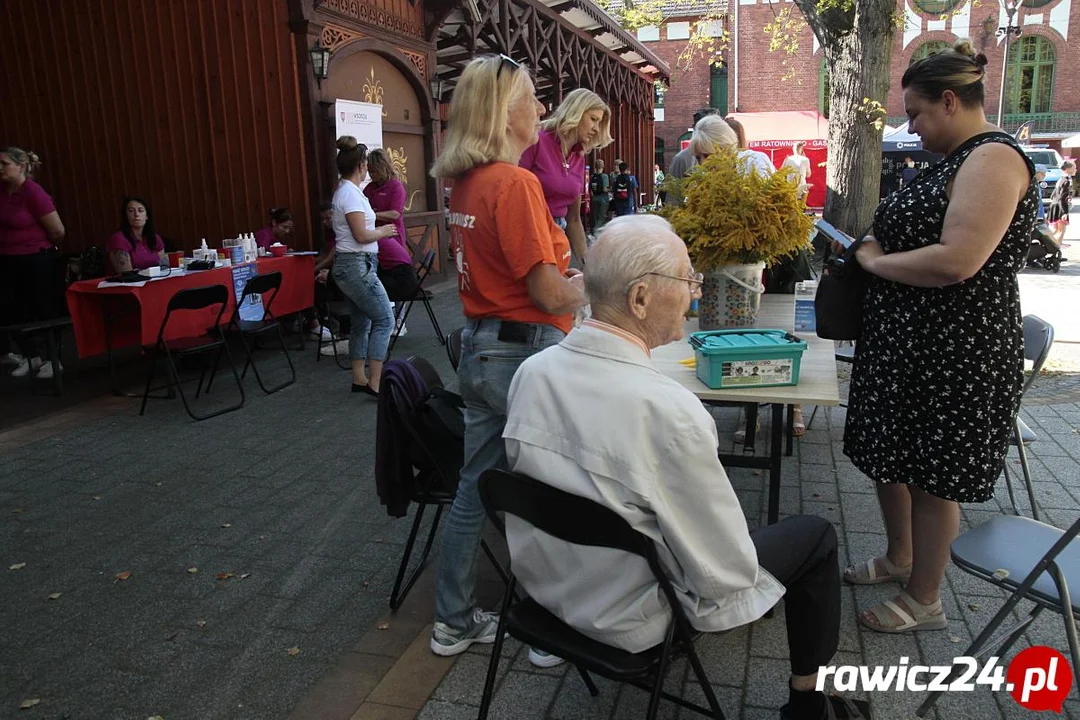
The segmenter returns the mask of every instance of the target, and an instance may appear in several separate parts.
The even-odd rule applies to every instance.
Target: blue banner
[[[246,285],[249,280],[258,274],[257,266],[255,262],[232,265],[232,271],[234,294],[238,304],[239,303]],[[257,294],[251,294],[239,308],[239,316],[242,321],[259,321],[263,319],[264,313],[261,296]]]

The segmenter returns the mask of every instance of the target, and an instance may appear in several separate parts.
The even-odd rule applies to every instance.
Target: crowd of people
[[[816,673],[836,652],[840,618],[840,584],[900,583],[900,593],[858,615],[862,626],[884,633],[945,629],[940,590],[950,543],[958,531],[959,502],[986,502],[1001,471],[1020,394],[1023,354],[1017,279],[1039,206],[1034,168],[1014,140],[986,121],[983,108],[986,59],[965,42],[912,64],[901,80],[911,129],[946,159],[914,177],[881,204],[856,256],[870,277],[862,337],[857,345],[843,451],[877,486],[889,544],[883,553],[839,571],[836,532],[827,520],[802,515],[750,531],[720,461],[715,421],[691,392],[655,370],[650,349],[682,338],[685,314],[702,286],[682,241],[660,217],[626,213],[614,181],[598,161],[589,180],[595,235],[580,272],[570,266],[580,216],[569,180],[564,203],[553,203],[552,175],[580,165],[573,152],[589,147],[590,134],[562,124],[571,113],[560,107],[546,124],[528,71],[507,57],[480,57],[466,67],[451,103],[447,139],[432,174],[454,180],[450,214],[465,324],[459,378],[465,406],[465,463],[443,537],[436,575],[436,614],[430,649],[442,656],[494,641],[499,618],[475,603],[476,555],[484,519],[476,479],[488,468],[510,469],[610,508],[654,540],[692,626],[703,632],[721,631],[758,620],[783,597],[792,671],[783,718],[869,718],[867,704],[815,691]],[[639,652],[660,643],[672,615],[643,560],[564,543],[511,516],[506,522],[514,573],[531,597],[582,634],[616,647]],[[737,151],[747,173],[777,173],[766,155],[748,150],[740,123],[702,112],[688,148],[676,155],[667,176],[681,178],[716,151]],[[811,165],[799,148],[783,166],[801,186],[809,186]],[[530,647],[529,661],[546,668],[562,661]],[[580,106],[603,124],[607,106],[590,106],[582,90]],[[588,300],[591,317],[572,329],[572,315]],[[1002,202],[986,207],[987,182]],[[607,202],[617,216],[605,224]]]

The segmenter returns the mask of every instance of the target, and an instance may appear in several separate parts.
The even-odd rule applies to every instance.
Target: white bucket
[[[761,279],[765,264],[760,262],[750,264],[730,265],[705,273],[699,310],[699,325],[702,330],[752,326],[756,323],[761,294],[765,291]]]

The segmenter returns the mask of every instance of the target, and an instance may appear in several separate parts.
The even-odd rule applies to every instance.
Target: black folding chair
[[[612,510],[587,499],[567,493],[522,475],[499,470],[488,470],[479,480],[479,492],[489,518],[500,530],[505,531],[501,513],[513,515],[531,524],[537,529],[572,544],[616,549],[644,558],[661,588],[673,615],[663,642],[643,652],[633,653],[612,647],[591,639],[571,628],[530,598],[514,601],[516,581],[512,571],[503,600],[498,630],[489,665],[478,718],[484,720],[487,716],[506,632],[531,646],[565,659],[576,666],[591,694],[595,697],[599,692],[589,675],[590,671],[613,680],[634,685],[651,692],[647,719],[656,718],[661,697],[706,716],[723,720],[724,715],[694,647],[696,633],[692,628],[659,559],[654,542],[631,527],[627,521]],[[686,655],[710,707],[696,705],[662,690],[665,677],[675,653]]]
[[[149,355],[149,370],[139,415],[144,415],[155,373],[158,357],[164,356],[169,372],[169,398],[174,385],[179,394],[187,412],[195,421],[207,419],[242,407],[245,400],[243,385],[224,336],[219,330],[222,317],[229,300],[229,290],[224,284],[179,290],[170,300],[160,328],[157,340]],[[240,402],[201,416],[193,412],[183,389],[175,359],[202,354],[207,354],[199,379],[195,397],[198,398],[210,363],[209,353],[217,351],[214,360],[215,370],[222,351],[226,356],[240,392]],[[164,336],[173,312],[201,310],[217,304],[221,305],[213,324],[203,335],[166,340]]]
[[[1054,339],[1054,329],[1050,324],[1033,315],[1026,315],[1023,319],[1024,349],[1025,361],[1033,362],[1031,372],[1023,384],[1021,398],[1033,384],[1037,378],[1050,352]],[[1036,501],[1024,440],[1024,427],[1018,413],[1014,418],[1012,443],[1016,446],[1021,464],[1023,478],[1031,507],[1031,515],[1036,520],[1040,520],[1040,512]],[[1002,470],[1006,487],[1014,512],[1018,515],[1022,514],[1017,507],[1007,460]]]
[[[407,297],[389,297],[390,301],[403,303],[402,307],[395,317],[395,328],[401,327],[406,321],[414,302],[419,301],[423,303],[439,341],[442,345],[446,342],[433,309],[430,302],[431,296],[429,292],[423,288],[423,284],[430,274],[436,254],[434,250],[429,249],[422,258],[417,269],[417,286],[413,294]],[[392,351],[398,337],[396,331],[392,335],[388,350],[388,356]]]
[[[282,275],[278,270],[268,273],[255,275],[247,281],[235,309],[227,329],[236,332],[240,337],[247,357],[240,378],[244,378],[249,367],[253,370],[260,388],[267,394],[272,394],[294,383],[296,378],[296,371],[286,344],[285,336],[280,323],[272,312],[272,305],[280,290]],[[271,388],[267,388],[262,378],[253,354],[254,346],[258,339],[268,333],[276,333],[283,353],[290,369],[290,378]],[[251,296],[261,296],[263,311],[263,320],[242,320],[241,309]],[[213,374],[206,387],[208,393],[213,380]],[[215,360],[214,370],[216,375],[217,360]],[[253,341],[249,345],[249,337]]]
[[[958,537],[952,544],[951,557],[957,567],[1010,593],[1007,600],[962,656],[982,657],[991,654],[1002,657],[1045,608],[1062,615],[1076,681],[1076,687],[1080,687],[1080,648],[1074,615],[1080,612],[1074,593],[1080,589],[1080,543],[1074,542],[1080,530],[1080,518],[1065,531],[1025,517],[1002,515],[995,517]],[[1012,628],[992,640],[990,639],[1022,599],[1035,603],[1028,615]],[[932,692],[915,714],[922,718],[936,702],[940,692]]]
[[[454,370],[457,370],[460,362],[462,341],[463,328],[459,328],[450,333],[446,339],[446,347],[449,360]]]
[[[385,371],[379,394],[387,393],[400,427],[404,428],[409,437],[414,474],[413,489],[410,500],[418,506],[388,603],[393,611],[398,609],[426,566],[444,508],[453,503],[464,454],[464,447],[450,456],[436,452],[415,422],[414,407],[400,386]],[[406,577],[414,547],[427,506],[435,506],[436,510],[420,557],[411,573]],[[437,371],[424,358],[412,357],[405,361],[391,361],[386,365],[397,362],[408,362],[414,366],[430,389],[444,387]],[[503,580],[507,581],[507,575],[485,541],[481,540],[481,547]]]
[[[333,328],[336,321],[338,328],[342,327],[344,321],[352,317],[348,301],[327,299],[323,302],[315,304],[316,315],[320,328],[319,341],[315,343],[316,347],[316,362],[321,362],[321,350],[328,342],[331,346],[335,362],[340,368],[348,370],[351,366],[349,358],[338,353],[338,342],[343,339]],[[329,341],[322,339],[322,328],[328,329],[331,337]]]

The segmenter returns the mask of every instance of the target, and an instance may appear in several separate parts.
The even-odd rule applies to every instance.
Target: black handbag
[[[855,341],[861,335],[863,316],[863,304],[869,275],[858,263],[855,253],[862,243],[860,239],[853,243],[840,255],[826,259],[815,297],[816,332],[819,337],[832,340]]]

